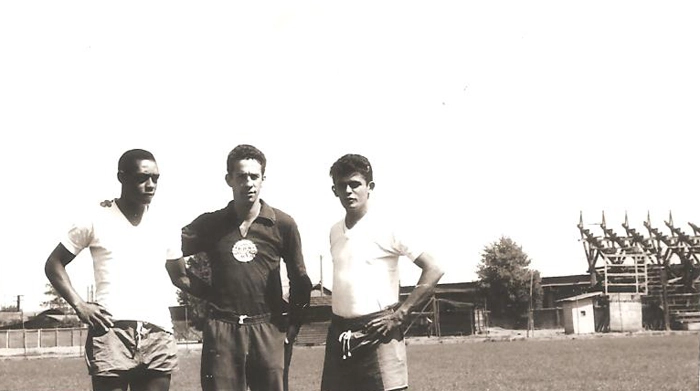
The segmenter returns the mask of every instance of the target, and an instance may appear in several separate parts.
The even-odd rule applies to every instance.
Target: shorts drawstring
[[[134,349],[133,356],[134,358],[139,349],[142,340],[147,337],[150,330],[144,326],[144,322],[140,321],[136,321],[136,327],[134,333],[135,344]]]
[[[341,344],[341,352],[343,353],[342,357],[344,360],[352,356],[350,345],[350,342],[353,336],[351,330],[348,330],[340,334],[339,339],[338,339]]]

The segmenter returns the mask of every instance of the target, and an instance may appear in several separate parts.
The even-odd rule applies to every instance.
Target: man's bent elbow
[[[435,265],[434,268],[433,272],[436,277],[436,279],[440,279],[444,276],[445,272],[444,268],[443,267],[439,265]]]
[[[54,280],[57,275],[57,270],[58,266],[60,263],[55,257],[51,256],[49,256],[49,257],[45,263],[44,268],[45,275],[52,284]]]
[[[179,276],[177,277],[171,276],[171,281],[175,287],[176,287],[181,290],[189,293],[189,279],[185,276]]]
[[[440,280],[444,275],[445,274],[445,270],[441,265],[437,264],[435,265],[434,266],[434,270],[433,272],[435,276],[436,280]]]
[[[423,253],[415,261],[418,266],[423,269],[423,274],[427,277],[432,281],[437,282],[445,273],[445,271],[441,264],[434,259],[430,254]]]

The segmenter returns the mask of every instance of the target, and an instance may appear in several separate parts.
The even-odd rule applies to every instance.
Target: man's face
[[[354,172],[353,174],[337,178],[332,189],[334,193],[340,200],[342,207],[348,212],[367,209],[367,202],[374,187],[374,182],[367,183],[367,182],[363,175]]]
[[[150,204],[155,194],[159,177],[159,172],[157,164],[151,160],[141,160],[136,162],[135,168],[126,172],[121,172],[119,176],[122,187],[122,195],[130,201],[139,204],[147,205]]]
[[[254,159],[246,159],[235,162],[233,170],[226,175],[226,180],[228,184],[233,190],[234,199],[238,202],[242,202],[252,204],[258,200],[264,178],[261,163]]]

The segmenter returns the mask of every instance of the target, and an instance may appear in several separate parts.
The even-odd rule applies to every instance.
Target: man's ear
[[[118,180],[120,183],[124,183],[123,173],[124,174],[122,171],[118,171],[117,176]]]
[[[336,187],[334,186],[332,186],[332,190],[333,194],[337,197],[339,196],[336,190]]]
[[[370,190],[374,190],[375,185],[376,184],[372,181],[368,183],[368,186]]]
[[[229,173],[228,172],[225,176],[225,180],[227,184],[229,187],[233,187],[232,184],[232,179]]]

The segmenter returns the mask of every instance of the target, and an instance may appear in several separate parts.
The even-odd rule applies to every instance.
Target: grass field
[[[410,387],[414,391],[501,390],[538,390],[681,391],[698,390],[698,359],[699,343],[697,334],[677,335],[611,336],[584,339],[532,340],[438,344],[408,344]],[[12,359],[0,360],[0,390],[63,390],[78,391],[91,389],[82,358],[41,358],[37,359]],[[323,353],[323,347],[296,347],[290,377],[291,390],[296,391],[319,390]],[[173,376],[171,391],[199,390],[199,350],[183,351],[180,356],[180,370]]]

